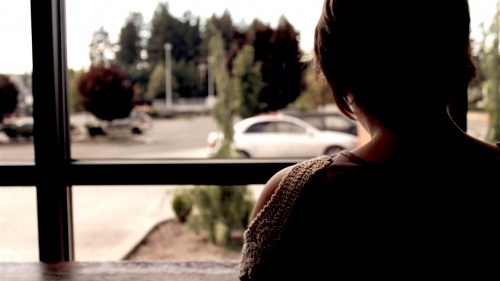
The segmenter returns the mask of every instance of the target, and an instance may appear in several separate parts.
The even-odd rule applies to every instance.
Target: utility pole
[[[171,109],[172,105],[172,85],[171,76],[172,72],[171,65],[171,51],[173,47],[174,46],[170,43],[166,43],[164,44],[165,54],[165,65],[166,85],[166,109]]]

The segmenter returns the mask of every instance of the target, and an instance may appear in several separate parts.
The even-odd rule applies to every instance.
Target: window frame
[[[135,160],[111,161],[86,161],[71,158],[71,146],[69,130],[69,116],[67,94],[67,76],[65,0],[55,0],[45,1],[31,0],[31,21],[33,65],[32,78],[34,133],[33,141],[35,156],[33,163],[0,164],[0,174],[5,175],[0,181],[0,187],[17,186],[35,186],[37,207],[39,260],[43,262],[74,261],[72,196],[71,185],[233,185],[264,184],[276,171],[300,161],[292,159],[269,160],[231,159]],[[196,177],[186,176],[196,172]]]

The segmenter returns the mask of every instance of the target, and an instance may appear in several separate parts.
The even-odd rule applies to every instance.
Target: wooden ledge
[[[138,281],[159,281],[163,280],[174,281],[209,281],[213,280],[222,281],[238,281],[239,261],[119,261],[117,262],[55,262],[51,263],[37,262],[0,262],[0,280],[11,281],[106,281]]]

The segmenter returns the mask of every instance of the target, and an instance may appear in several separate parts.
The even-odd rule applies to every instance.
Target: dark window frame
[[[293,159],[271,160],[203,159],[161,160],[86,161],[71,158],[71,151],[67,94],[67,68],[66,45],[65,0],[51,0],[47,1],[31,0],[31,19],[33,68],[32,72],[34,132],[33,138],[35,157],[34,163],[0,164],[0,174],[5,175],[0,181],[0,187],[19,186],[35,186],[36,191],[38,230],[39,260],[43,262],[74,261],[74,253],[72,206],[72,185],[191,185],[195,184],[230,185],[264,184],[274,172],[299,161]],[[138,176],[142,174],[152,175],[147,177]],[[196,172],[196,177],[188,176]]]

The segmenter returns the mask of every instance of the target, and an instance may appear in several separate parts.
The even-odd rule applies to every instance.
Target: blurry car
[[[281,113],[294,116],[299,118],[309,123],[317,128],[321,130],[337,131],[349,133],[354,135],[358,135],[358,127],[357,122],[348,118],[340,112],[334,112],[308,111],[286,110],[282,110]]]
[[[112,120],[110,123],[101,121],[99,125],[87,125],[88,132],[90,136],[122,134],[131,134],[136,135],[143,134],[147,130],[152,127],[153,121],[150,115],[144,112],[132,111],[129,116],[125,118]]]
[[[110,125],[112,125],[107,129],[113,128],[115,129],[121,127],[128,129],[133,134],[141,134],[148,129],[152,127],[152,119],[148,113],[142,112],[131,112],[131,114],[126,118],[113,120]]]
[[[19,138],[17,137],[22,137],[28,139],[33,136],[33,117],[23,117],[21,118],[15,118],[4,120],[4,123],[0,125],[2,130],[9,138],[13,140]]]
[[[296,117],[280,113],[274,114],[264,114],[244,119],[234,124],[233,147],[241,157],[250,158],[309,158],[326,154],[332,154],[345,149],[349,150],[358,146],[358,137],[352,134],[343,132],[336,131],[320,130],[307,122]],[[221,144],[223,137],[223,133],[219,131],[209,133],[207,140],[209,157],[215,155]]]

